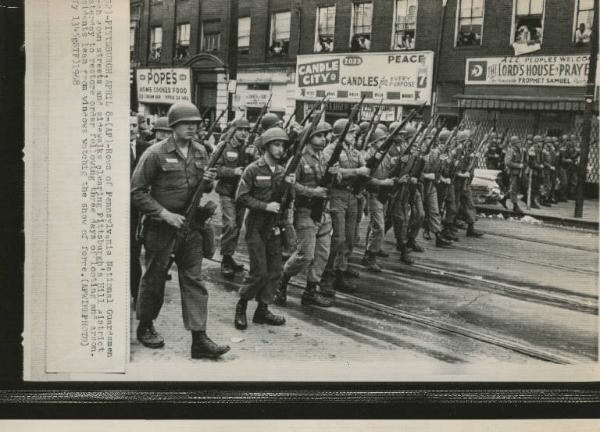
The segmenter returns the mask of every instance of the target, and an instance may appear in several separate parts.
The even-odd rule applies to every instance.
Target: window
[[[288,54],[290,35],[290,30],[291,12],[287,11],[287,12],[274,13],[271,17],[271,26],[270,51],[272,55],[284,56]]]
[[[372,3],[354,3],[352,11],[352,22],[350,48],[351,51],[366,51],[370,50],[371,43],[372,11]]]
[[[406,50],[415,48],[415,39],[417,12],[417,0],[396,0],[395,4],[394,27],[392,49],[397,50]]]
[[[185,24],[181,24],[177,25],[176,41],[175,58],[177,60],[183,59],[188,56],[190,43],[190,24],[189,23]]]
[[[202,27],[202,51],[208,52],[212,52],[220,50],[220,29],[221,25],[220,20],[204,21]]]
[[[541,46],[543,33],[544,0],[515,0],[516,4],[515,13],[513,37],[514,45],[530,46],[535,45]]]
[[[251,21],[251,17],[243,17],[238,19],[238,54],[248,54],[249,52],[250,33]]]
[[[315,44],[314,51],[318,53],[327,53],[333,51],[336,7],[334,6],[318,7],[317,10]]]
[[[458,12],[458,21],[456,39],[456,46],[477,46],[481,45],[483,30],[484,0],[460,0]]]
[[[575,19],[576,27],[574,36],[575,46],[584,46],[589,44],[591,40],[593,21],[593,16],[594,12],[593,7],[594,0],[577,0],[576,21]]]
[[[130,62],[133,62],[135,59],[135,47],[136,31],[136,27],[135,23],[132,22],[130,25]]]
[[[150,60],[156,61],[160,60],[161,56],[162,46],[162,26],[152,28],[151,33],[151,45]]]

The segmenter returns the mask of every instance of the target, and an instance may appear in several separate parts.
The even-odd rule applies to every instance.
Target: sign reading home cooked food
[[[296,80],[297,88],[296,99],[301,100],[312,100],[328,96],[332,101],[349,102],[359,100],[363,95],[368,103],[379,102],[382,98],[385,105],[414,105],[431,102],[433,65],[433,51],[418,51],[407,53],[390,52],[386,53],[363,53],[319,55],[299,55],[297,59]]]
[[[191,102],[191,89],[190,68],[144,68],[137,70],[137,85],[138,101],[145,103],[157,103],[172,104],[176,102],[184,101]]]

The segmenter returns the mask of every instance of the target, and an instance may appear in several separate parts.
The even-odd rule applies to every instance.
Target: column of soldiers
[[[144,152],[132,175],[132,203],[144,215],[143,228],[146,268],[140,282],[136,300],[137,338],[146,348],[164,347],[164,338],[153,326],[163,304],[165,283],[172,259],[177,263],[184,325],[192,334],[191,358],[218,358],[229,350],[229,346],[217,345],[207,336],[208,292],[200,274],[202,258],[212,255],[206,251],[208,230],[201,229],[179,232],[185,221],[185,207],[200,185],[212,185],[202,192],[208,193],[215,181],[222,213],[221,270],[224,277],[233,278],[245,268],[234,260],[241,228],[244,219],[250,268],[232,312],[235,328],[243,330],[248,327],[247,304],[254,299],[257,303],[252,319],[253,324],[285,325],[285,317],[271,312],[271,304],[286,307],[288,285],[293,276],[306,274],[306,284],[301,301],[304,306],[330,307],[337,291],[351,293],[358,289],[354,282],[361,275],[349,267],[348,261],[356,245],[362,196],[369,219],[363,264],[368,271],[382,272],[382,264],[376,259],[389,256],[383,241],[387,231],[392,228],[400,261],[408,265],[413,264],[412,252],[424,253],[418,237],[434,238],[436,247],[447,248],[459,240],[458,231],[463,229],[470,238],[483,236],[475,229],[476,217],[470,187],[475,166],[475,147],[468,130],[438,128],[435,119],[427,124],[393,122],[388,128],[376,120],[367,128],[360,128],[353,117],[337,120],[333,125],[309,115],[304,124],[290,121],[286,128],[275,114],[264,112],[253,127],[244,117],[230,123],[215,146],[205,143],[206,136],[198,135],[199,112],[193,104],[177,103],[170,108],[167,118],[157,121],[165,133]],[[171,240],[177,234],[183,239],[180,249],[171,250]],[[202,206],[205,215],[211,216],[215,205],[209,202]],[[300,162],[290,171],[291,159]],[[285,204],[279,191],[286,189]],[[290,257],[283,255],[287,243]]]
[[[519,205],[518,195],[522,194],[524,198],[531,208],[538,209],[542,206],[549,207],[560,202],[575,198],[580,149],[579,142],[574,134],[566,134],[559,137],[554,136],[528,135],[523,138],[515,135],[510,137],[501,137],[492,131],[487,141],[486,164],[488,169],[500,170],[498,182],[504,194],[500,202],[506,209],[509,198],[513,205],[512,210],[518,214],[524,213]]]

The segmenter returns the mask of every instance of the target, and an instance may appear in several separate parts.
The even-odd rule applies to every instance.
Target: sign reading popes
[[[139,102],[146,103],[157,103],[172,104],[176,102],[183,101],[191,102],[191,89],[190,68],[156,68],[152,69],[137,69],[137,90]]]
[[[466,60],[465,85],[505,85],[577,87],[586,85],[590,59],[590,55],[571,55],[563,56],[550,56],[502,57],[490,58],[472,58]]]
[[[364,53],[319,55],[301,55],[297,56],[296,83],[298,100],[314,100],[327,95],[332,101],[351,102],[358,100],[364,95],[367,102],[375,103],[383,97],[385,105],[416,105],[424,102],[431,103],[431,81],[433,70],[433,52],[423,51],[406,53],[391,52],[387,53]]]

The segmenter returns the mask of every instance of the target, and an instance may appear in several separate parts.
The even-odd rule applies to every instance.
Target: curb
[[[552,216],[529,213],[525,211],[523,216],[529,216],[553,225],[582,228],[588,230],[599,231],[599,223],[595,221],[589,221],[568,217]],[[516,217],[513,211],[502,208],[491,208],[486,206],[474,205],[478,213],[491,214],[496,214],[500,213],[504,216]]]

